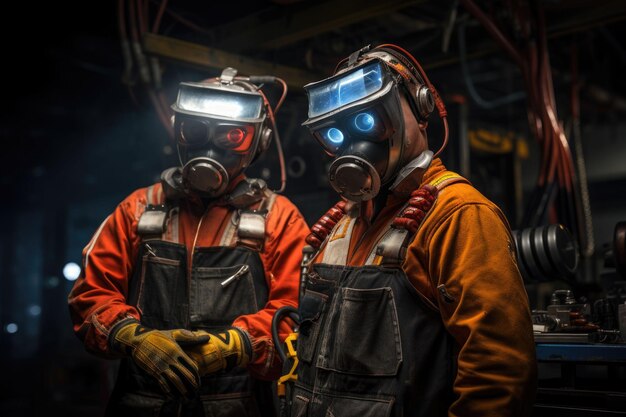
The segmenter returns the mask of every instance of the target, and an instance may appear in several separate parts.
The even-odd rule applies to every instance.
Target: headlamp
[[[318,117],[332,112],[340,108],[344,108],[371,97],[383,89],[389,80],[389,70],[378,60],[373,60],[365,63],[347,72],[342,73],[318,82],[313,83],[303,86],[309,97],[308,122]]]
[[[206,117],[213,117],[253,122],[258,122],[264,120],[261,116],[263,105],[263,97],[257,92],[247,91],[243,90],[239,91],[228,89],[218,84],[181,83],[176,103],[172,107],[174,111],[185,114]]]

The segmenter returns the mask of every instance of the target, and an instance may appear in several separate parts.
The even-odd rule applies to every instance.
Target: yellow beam
[[[333,0],[321,2],[311,2],[311,6],[300,8],[294,8],[291,12],[287,8],[283,10],[265,11],[230,22],[224,24],[211,31],[222,47],[243,50],[253,47],[259,47],[275,49],[333,30],[382,15],[388,14],[405,7],[421,3],[426,0],[362,0],[358,1]]]
[[[144,49],[147,54],[157,56],[165,59],[172,60],[196,67],[222,69],[226,67],[234,67],[243,75],[272,75],[284,79],[290,86],[299,88],[308,83],[324,78],[324,76],[312,73],[301,69],[254,59],[193,43],[159,35],[151,34],[145,34],[143,39]]]

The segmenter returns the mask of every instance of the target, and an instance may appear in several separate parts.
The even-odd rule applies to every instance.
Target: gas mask
[[[379,193],[381,186],[390,183],[407,163],[405,152],[405,124],[401,101],[401,95],[406,96],[417,121],[425,121],[434,108],[433,97],[422,79],[407,68],[408,64],[401,62],[396,54],[384,49],[364,49],[350,56],[347,67],[332,77],[305,86],[309,103],[308,119],[303,123],[330,156],[336,157],[329,168],[329,182],[340,195],[351,201],[358,202],[371,200]]]
[[[193,192],[205,197],[218,197],[227,190],[231,181],[240,175],[259,153],[267,147],[272,132],[265,124],[266,116],[263,97],[252,83],[235,80],[236,70],[228,67],[217,80],[207,83],[181,83],[176,103],[172,107],[175,112],[174,127],[182,169],[182,183],[185,190]]]

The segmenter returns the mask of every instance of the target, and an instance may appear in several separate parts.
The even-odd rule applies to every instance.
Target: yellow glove
[[[223,370],[230,370],[237,366],[243,368],[249,363],[252,352],[251,344],[248,336],[238,329],[230,329],[225,331],[217,333],[203,332],[210,337],[205,344],[193,346],[185,349],[189,356],[197,363],[199,370],[201,376],[217,372]]]
[[[131,356],[138,366],[156,379],[165,393],[171,393],[171,385],[183,395],[192,394],[199,386],[199,373],[198,366],[186,355],[180,346],[190,346],[207,342],[210,338],[203,332],[193,332],[185,329],[157,330],[145,327],[135,320],[121,322],[118,327],[114,328],[109,336],[110,344],[112,351]]]

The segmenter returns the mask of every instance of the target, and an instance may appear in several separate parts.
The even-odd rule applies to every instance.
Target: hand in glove
[[[157,330],[145,327],[135,320],[121,322],[110,334],[109,338],[112,351],[131,356],[138,366],[156,379],[165,393],[170,393],[172,386],[182,394],[189,395],[199,387],[199,372],[197,364],[187,356],[181,347],[206,343],[210,337],[204,332],[193,332],[185,329]]]
[[[198,364],[200,375],[204,375],[214,373],[223,370],[229,370],[235,367],[244,367],[249,363],[252,352],[251,344],[248,336],[238,329],[231,329],[217,333],[204,332],[209,338],[208,342],[203,344],[190,347],[185,349],[189,356]]]

